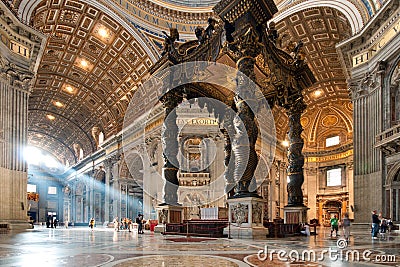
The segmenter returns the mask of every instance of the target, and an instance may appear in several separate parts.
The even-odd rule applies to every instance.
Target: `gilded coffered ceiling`
[[[92,134],[93,127],[98,127],[106,138],[116,133],[122,129],[123,116],[130,100],[137,87],[139,81],[146,75],[147,71],[153,64],[155,56],[148,48],[143,46],[143,41],[134,36],[135,32],[126,28],[118,21],[98,8],[87,4],[82,1],[59,0],[41,2],[36,8],[31,21],[32,25],[49,36],[46,48],[42,57],[33,90],[29,102],[29,142],[50,151],[59,157],[74,163],[79,155],[75,150],[81,148],[85,156],[94,152],[98,148]]]
[[[121,130],[124,113],[141,80],[148,75],[148,70],[160,56],[164,33],[171,27],[177,27],[180,33],[180,41],[193,40],[195,26],[207,26],[207,19],[213,15],[212,6],[218,1],[214,0],[193,1],[159,0],[101,0],[97,1],[81,0],[13,0],[14,5],[21,19],[40,30],[49,36],[29,102],[29,124],[28,135],[29,143],[42,148],[52,153],[64,162],[75,163],[79,156],[76,148],[82,148],[85,156],[97,150],[96,140],[92,134],[102,132],[106,139]],[[314,87],[307,90],[304,94],[308,107],[303,117],[304,135],[307,141],[306,150],[321,147],[318,143],[331,133],[337,133],[341,136],[346,136],[346,142],[350,142],[352,137],[352,109],[345,79],[335,47],[337,43],[349,37],[355,33],[354,21],[339,8],[335,8],[335,3],[347,2],[355,7],[354,13],[358,14],[359,24],[363,25],[379,8],[381,1],[354,0],[344,1],[311,1],[275,0],[279,10],[277,17],[289,10],[295,10],[275,21],[281,38],[280,46],[286,47],[290,41],[303,40],[306,59],[318,81]],[[287,128],[287,118],[281,110],[276,109],[275,114],[278,139],[284,139]],[[315,7],[295,9],[305,3],[311,4]]]
[[[351,27],[347,19],[341,12],[329,7],[322,7],[308,9],[292,14],[281,21],[277,22],[276,26],[282,39],[281,47],[286,47],[290,41],[297,40],[302,40],[304,44],[304,51],[306,55],[306,59],[318,82],[313,87],[306,89],[303,95],[306,103],[308,107],[302,117],[302,122],[304,129],[303,135],[306,141],[306,149],[311,149],[324,148],[324,142],[327,137],[334,135],[341,135],[341,141],[347,143],[351,142],[352,130],[352,110],[350,97],[345,78],[335,45],[339,42],[348,38],[352,35]],[[277,130],[278,138],[285,139],[285,134],[287,131],[287,119],[282,110],[276,110],[276,116]]]

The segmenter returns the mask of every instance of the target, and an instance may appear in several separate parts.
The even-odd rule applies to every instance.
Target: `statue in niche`
[[[65,186],[63,192],[64,190],[64,195],[65,197],[69,197],[71,193],[71,190],[69,186],[67,186],[69,185]]]
[[[170,28],[170,35],[169,35],[164,31],[161,32],[165,35],[162,55],[166,54],[167,53],[172,53],[176,52],[175,45],[175,43],[178,39],[179,41],[179,33],[177,29],[175,28]]]
[[[153,166],[157,165],[158,161],[157,158],[158,142],[157,140],[155,143],[154,141],[154,143],[150,149],[150,157],[151,163]]]

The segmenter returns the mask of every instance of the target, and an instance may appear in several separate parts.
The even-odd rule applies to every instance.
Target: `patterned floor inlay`
[[[178,255],[166,256],[157,255],[155,256],[150,256],[138,257],[130,260],[126,260],[113,266],[118,267],[146,267],[163,266],[186,267],[190,266],[215,267],[238,267],[246,265],[235,263],[235,260],[218,257],[195,255],[197,256],[187,255]]]
[[[267,238],[263,240],[191,237],[187,240],[185,236],[167,236],[147,231],[142,236],[134,232],[123,231],[117,232],[107,228],[97,228],[92,232],[86,227],[77,227],[66,229],[50,229],[38,227],[35,231],[29,231],[21,233],[0,234],[0,267],[5,267],[67,266],[104,267],[122,266],[145,267],[188,267],[195,266],[206,267],[210,266],[215,267],[233,266],[238,267],[271,266],[275,267],[286,266],[333,266],[337,267],[400,266],[400,235],[392,233],[381,239],[373,239],[368,231],[356,231],[352,233],[348,247],[340,248],[338,244],[341,238],[330,238],[330,229],[321,227],[318,230],[318,236],[281,238]],[[341,251],[347,253],[352,257],[359,253],[360,260],[351,260],[331,259],[325,252],[323,260],[311,260],[307,258],[298,258],[290,259],[283,257],[278,257],[278,252],[292,253],[308,251],[316,253],[317,257],[327,250]],[[266,251],[271,252],[275,251],[271,258],[260,258],[259,251]],[[368,256],[368,261],[362,258],[363,253]]]
[[[183,238],[179,237],[180,238],[166,238],[166,240],[176,242],[199,242],[212,241],[216,239],[206,238],[198,238],[188,237]]]
[[[253,267],[260,267],[273,266],[277,267],[284,266],[292,266],[290,267],[296,266],[319,267],[327,267],[330,265],[324,265],[320,263],[315,263],[307,261],[295,260],[297,261],[291,261],[279,259],[275,256],[271,259],[260,260],[257,256],[258,255],[252,255],[245,258],[246,263]]]

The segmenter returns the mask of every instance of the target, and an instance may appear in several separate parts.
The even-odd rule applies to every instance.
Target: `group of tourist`
[[[46,227],[49,228],[56,228],[58,224],[58,220],[51,215],[48,215],[46,221]]]
[[[129,218],[121,218],[120,222],[118,218],[119,217],[115,217],[113,221],[114,226],[114,230],[117,231],[123,230],[127,230],[130,232],[131,232],[133,225],[132,220]],[[143,228],[143,215],[139,213],[135,220],[136,225],[137,223],[138,229],[138,234],[142,234],[144,233]]]
[[[372,222],[371,229],[372,239],[378,239],[378,234],[382,235],[380,236],[385,236],[386,232],[390,232],[393,226],[393,222],[392,222],[391,218],[384,218],[380,212],[378,215],[376,210],[372,210]]]

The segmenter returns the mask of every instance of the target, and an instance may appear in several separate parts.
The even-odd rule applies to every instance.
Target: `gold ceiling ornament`
[[[77,88],[69,84],[65,84],[62,86],[62,90],[68,93],[73,95],[76,94],[77,90]]]
[[[315,91],[314,91],[312,95],[313,95],[314,98],[318,98],[319,97],[323,94],[322,90],[317,90]]]
[[[57,107],[61,108],[64,107],[64,104],[59,101],[54,101],[53,104]]]
[[[85,71],[90,72],[93,68],[93,64],[88,60],[82,57],[77,57],[75,61],[74,65]]]
[[[109,44],[113,41],[114,37],[114,33],[108,28],[100,23],[99,23],[97,24],[96,24],[93,31],[93,35],[95,36],[103,42],[107,44]]]
[[[330,127],[335,126],[338,122],[339,120],[337,116],[333,115],[329,115],[325,116],[322,120],[322,122],[321,122],[324,127]]]
[[[50,120],[52,121],[55,120],[55,116],[51,115],[52,114],[47,114],[46,117]]]
[[[303,116],[301,119],[301,124],[303,128],[307,127],[309,123],[309,121],[310,121],[308,117]]]

